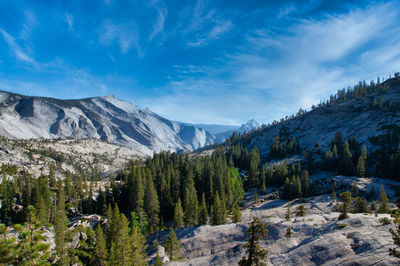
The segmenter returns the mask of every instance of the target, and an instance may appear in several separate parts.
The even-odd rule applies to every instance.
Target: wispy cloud
[[[72,14],[66,13],[65,13],[63,17],[63,19],[67,25],[69,30],[71,31],[73,30],[74,16]]]
[[[262,29],[255,30],[247,35],[247,42],[239,47],[237,51],[213,59],[216,65],[207,67],[191,65],[179,68],[174,79],[168,84],[175,89],[174,94],[151,103],[151,107],[168,117],[173,117],[177,114],[196,114],[197,121],[205,122],[211,116],[218,120],[230,117],[219,106],[229,110],[230,116],[245,120],[254,117],[265,123],[296,112],[298,108],[310,108],[312,104],[317,104],[319,100],[327,97],[338,89],[354,84],[361,79],[371,80],[379,75],[386,76],[392,72],[400,69],[400,29],[396,26],[400,21],[400,13],[391,3],[371,5],[363,9],[353,8],[343,14],[329,14],[318,20],[312,19],[298,20],[287,29],[274,31]],[[200,74],[192,72],[197,69],[206,69]],[[171,111],[160,104],[166,102]],[[208,113],[208,109],[214,111],[214,116]],[[197,95],[192,94],[188,92],[197,91]]]
[[[4,30],[0,28],[0,32],[7,43],[10,49],[10,50],[15,57],[17,59],[20,61],[32,64],[36,64],[35,60],[23,50],[20,46],[16,41],[14,37],[9,34]]]
[[[38,23],[36,17],[35,13],[31,10],[27,9],[28,10],[23,10],[23,22],[21,31],[19,33],[18,38],[22,40],[28,41],[31,38],[32,30],[37,24]]]
[[[116,23],[110,20],[107,20],[103,22],[101,27],[99,31],[99,40],[101,44],[107,47],[111,45],[115,42],[119,44],[121,54],[127,53],[132,47],[132,46],[136,48],[139,57],[143,56],[143,52],[139,44],[139,30],[136,24],[132,21],[125,23]]]
[[[160,33],[162,33],[164,28],[164,24],[168,13],[166,8],[157,7],[156,9],[158,14],[157,20],[153,26],[153,29],[149,36],[149,40],[151,41],[154,37]]]

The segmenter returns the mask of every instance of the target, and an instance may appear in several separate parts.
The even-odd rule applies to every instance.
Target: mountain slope
[[[192,126],[188,127],[179,125],[154,113],[147,109],[143,110],[128,102],[118,100],[113,95],[76,100],[62,100],[50,98],[24,96],[0,91],[0,134],[8,137],[25,139],[32,138],[45,138],[54,139],[58,138],[97,139],[129,147],[142,153],[150,155],[155,151],[168,150],[174,151],[181,150],[192,150],[213,143],[213,136],[202,129],[198,129]]]
[[[257,146],[261,156],[265,158],[270,156],[270,151],[271,145],[275,136],[279,136],[282,143],[285,139],[294,137],[298,140],[303,151],[309,150],[316,146],[320,146],[324,150],[328,148],[336,132],[341,132],[345,140],[353,136],[355,137],[357,141],[366,145],[369,151],[374,151],[377,147],[370,141],[371,137],[375,137],[387,133],[387,127],[400,128],[400,78],[396,77],[388,80],[375,89],[378,91],[362,96],[356,96],[323,105],[308,112],[304,112],[287,120],[280,122],[275,122],[271,125],[262,127],[248,134],[245,134],[237,140],[250,150]]]

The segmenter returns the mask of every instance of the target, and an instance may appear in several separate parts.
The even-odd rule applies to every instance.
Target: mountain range
[[[154,152],[158,152],[162,150],[178,151],[183,150],[195,150],[204,146],[224,141],[235,129],[239,132],[249,131],[258,127],[257,121],[251,120],[240,127],[219,125],[197,125],[172,121],[158,115],[147,109],[142,109],[131,103],[117,99],[113,95],[73,100],[63,100],[52,98],[27,96],[1,91],[0,96],[0,135],[13,138],[24,139],[35,138],[58,139],[72,138],[81,139],[97,139],[132,148],[145,155],[150,155]]]

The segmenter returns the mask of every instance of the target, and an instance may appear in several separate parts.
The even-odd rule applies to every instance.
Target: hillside
[[[303,151],[312,150],[316,144],[323,150],[327,150],[336,132],[340,132],[345,140],[354,136],[358,142],[366,145],[368,150],[373,152],[377,147],[370,139],[386,133],[385,127],[391,126],[400,127],[400,77],[395,77],[384,82],[379,85],[374,85],[371,93],[364,96],[356,96],[346,99],[335,100],[326,104],[322,104],[310,111],[306,112],[302,110],[294,117],[288,117],[280,122],[275,122],[267,126],[264,125],[260,128],[242,136],[232,144],[241,143],[247,147],[249,151],[255,147],[259,148],[260,154],[264,159],[270,157],[270,150],[275,136],[279,136],[282,143],[288,138],[295,137],[300,144]]]

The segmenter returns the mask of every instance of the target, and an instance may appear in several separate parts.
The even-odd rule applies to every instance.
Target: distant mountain
[[[239,128],[239,126],[229,125],[210,124],[195,124],[180,122],[176,122],[179,124],[185,126],[194,126],[198,128],[202,128],[212,134],[216,134],[224,132],[231,131],[235,130]]]
[[[259,128],[259,125],[256,120],[252,119],[251,119],[244,124],[237,128],[226,131],[216,134],[215,133],[216,138],[215,139],[215,143],[221,143],[223,142],[231,136],[234,131],[239,134],[243,134],[245,132],[249,132],[252,130]]]
[[[254,129],[256,129],[260,126],[259,125],[256,120],[252,119],[251,119],[241,126],[239,129],[235,130],[236,132],[241,134],[245,132],[249,132]]]
[[[97,139],[132,148],[144,154],[150,155],[154,152],[165,150],[175,151],[182,150],[193,150],[214,143],[215,137],[204,129],[193,126],[180,125],[156,114],[147,109],[143,110],[129,102],[118,100],[113,95],[74,100],[64,100],[42,97],[31,97],[2,91],[0,95],[0,134],[7,137],[23,139],[38,138],[57,139],[55,138]]]

